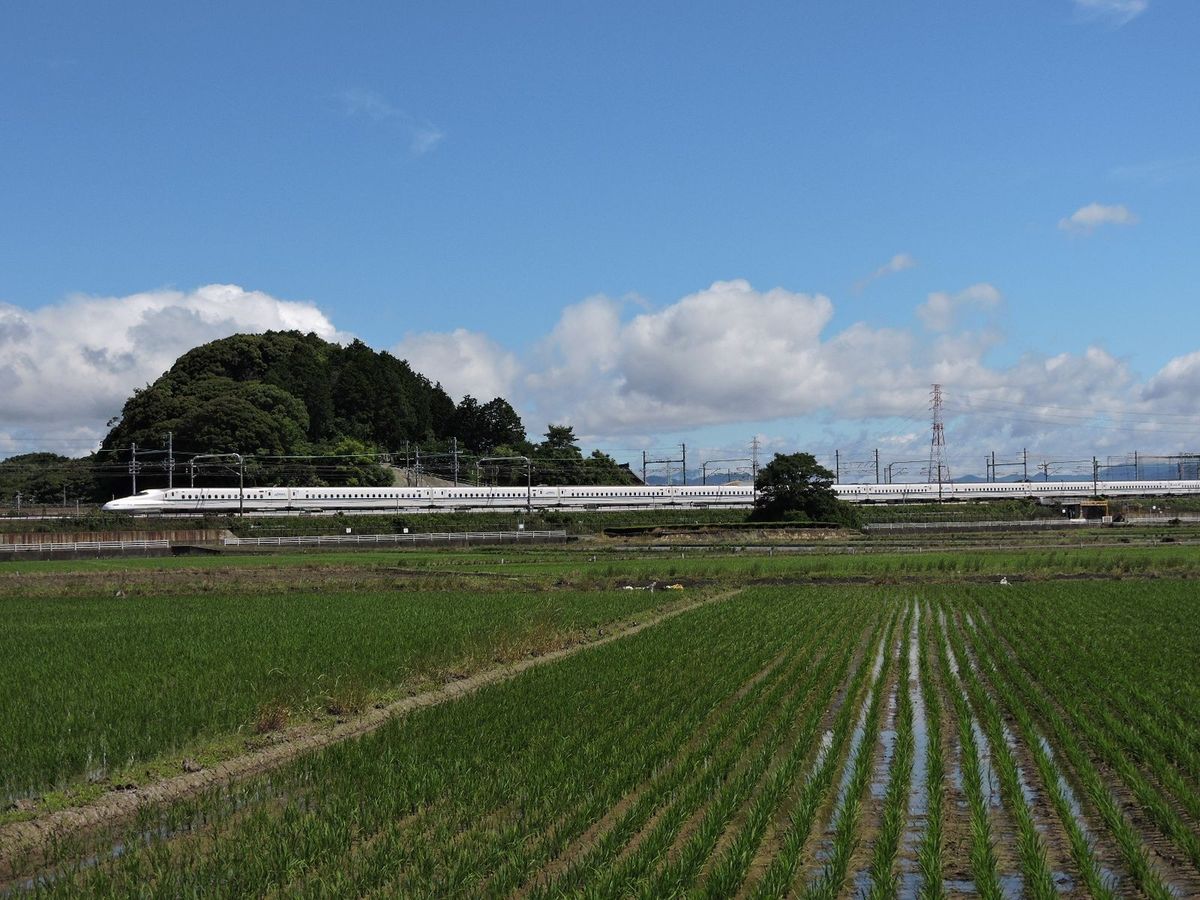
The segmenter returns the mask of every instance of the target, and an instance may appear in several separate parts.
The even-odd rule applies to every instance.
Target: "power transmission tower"
[[[944,425],[942,419],[943,400],[941,384],[934,383],[931,390],[932,432],[928,474],[928,482],[932,483],[936,477],[938,488],[939,501],[942,499],[943,482],[943,471],[945,475],[945,480],[949,480],[949,471],[944,461],[945,447]]]

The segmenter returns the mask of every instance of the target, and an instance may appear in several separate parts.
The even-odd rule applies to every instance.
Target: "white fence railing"
[[[30,543],[0,544],[0,554],[11,552],[88,552],[118,550],[135,550],[170,549],[171,544],[168,539],[153,540],[90,541],[70,542],[52,542]]]
[[[545,531],[504,531],[395,534],[364,534],[268,537],[249,538],[229,537],[224,539],[225,546],[333,546],[351,544],[429,544],[480,543],[512,543],[524,541],[563,540],[568,536],[565,530],[549,530]]]

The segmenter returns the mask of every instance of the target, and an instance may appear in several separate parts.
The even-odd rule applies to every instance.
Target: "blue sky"
[[[10,451],[95,436],[131,388],[154,378],[191,344],[219,333],[299,324],[401,353],[456,393],[511,396],[533,430],[564,417],[602,447],[640,447],[689,440],[714,452],[743,445],[756,432],[772,447],[928,444],[924,402],[930,380],[944,381],[960,449],[972,459],[983,446],[1117,451],[1129,444],[1197,445],[1200,374],[1200,90],[1200,4],[1174,0],[1053,0],[805,3],[782,4],[236,4],[43,3],[0,12],[0,166],[5,212],[0,264],[0,436]]]

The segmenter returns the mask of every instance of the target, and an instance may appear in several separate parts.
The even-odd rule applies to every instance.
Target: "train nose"
[[[119,511],[125,508],[123,505],[121,500],[112,500],[102,506],[103,511]]]

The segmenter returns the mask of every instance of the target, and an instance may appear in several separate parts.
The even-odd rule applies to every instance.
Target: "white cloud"
[[[105,421],[118,413],[131,391],[160,377],[182,353],[199,344],[239,332],[294,329],[332,340],[346,339],[316,306],[307,302],[286,301],[233,285],[208,285],[189,292],[162,290],[117,297],[74,296],[60,303],[32,310],[0,304],[0,392],[5,428],[10,436],[21,433],[79,440],[82,434],[99,439]]]
[[[986,283],[979,283],[971,286],[955,294],[937,292],[929,294],[925,303],[918,307],[917,314],[928,330],[942,332],[952,329],[963,310],[989,311],[998,308],[1002,302],[1002,294],[993,286]]]
[[[390,124],[401,129],[407,136],[410,154],[415,157],[423,156],[435,149],[445,137],[444,131],[429,121],[418,119],[395,105],[379,92],[360,88],[352,88],[333,95],[333,99],[346,115],[353,118],[366,118],[379,125]]]
[[[466,393],[484,402],[498,396],[509,397],[520,368],[515,356],[484,334],[460,328],[448,333],[410,333],[392,349],[393,354],[407,360],[413,369],[435,382],[439,382],[457,403]]]
[[[1143,399],[1154,403],[1157,407],[1169,412],[1196,415],[1196,397],[1200,395],[1200,350],[1170,360],[1145,386],[1142,392]]]
[[[1086,19],[1100,19],[1109,22],[1118,27],[1125,24],[1145,12],[1149,6],[1149,0],[1073,0],[1076,11]]]
[[[352,88],[334,95],[348,116],[364,116],[378,122],[393,118],[404,117],[404,113],[393,105],[382,95],[377,92],[360,88]]]
[[[410,150],[414,156],[420,156],[432,151],[441,143],[445,136],[441,130],[431,125],[415,126],[410,143]]]
[[[1058,227],[1064,231],[1077,234],[1089,234],[1102,225],[1134,225],[1139,221],[1138,216],[1123,205],[1104,205],[1097,203],[1092,203],[1078,209],[1068,217],[1059,220]]]
[[[523,357],[484,334],[467,330],[407,335],[392,351],[459,399],[466,392],[483,401],[502,395],[516,406],[533,435],[548,422],[570,422],[589,447],[649,447],[686,439],[690,448],[714,444],[711,431],[769,430],[771,449],[840,447],[845,458],[865,458],[878,446],[887,460],[918,459],[928,452],[928,395],[931,381],[945,386],[949,454],[975,472],[988,451],[1024,447],[1052,458],[1192,446],[1200,428],[1194,400],[1200,388],[1200,350],[1178,356],[1147,380],[1134,373],[1126,361],[1099,346],[1049,355],[1029,354],[1001,367],[986,360],[1004,337],[988,317],[1003,301],[995,286],[979,283],[957,293],[931,294],[919,311],[926,328],[882,328],[859,322],[833,332],[834,304],[828,297],[777,288],[760,292],[744,280],[723,281],[655,310],[599,295],[565,307],[556,325]],[[345,342],[326,316],[312,304],[288,302],[230,285],[212,285],[191,292],[159,291],[116,298],[78,297],[35,311],[0,305],[0,452],[30,450],[30,435],[54,435],[69,452],[83,453],[134,388],[155,380],[183,352],[204,341],[240,331],[295,328]],[[746,450],[730,447],[723,457],[741,457]],[[708,437],[688,433],[710,428]]]
[[[914,268],[917,264],[916,258],[907,253],[902,252],[896,254],[886,263],[876,269],[869,275],[859,280],[855,285],[855,290],[861,292],[872,282],[891,274]]]
[[[685,427],[729,421],[732,408],[746,419],[763,413],[793,415],[817,408],[832,388],[833,378],[820,354],[820,334],[832,316],[832,304],[827,297],[776,290],[758,293],[745,281],[718,282],[659,311],[640,314],[622,323],[616,302],[596,297],[568,309],[541,348],[543,368],[527,376],[526,386],[540,415],[568,419],[588,433],[635,430],[648,424],[658,428]]]

